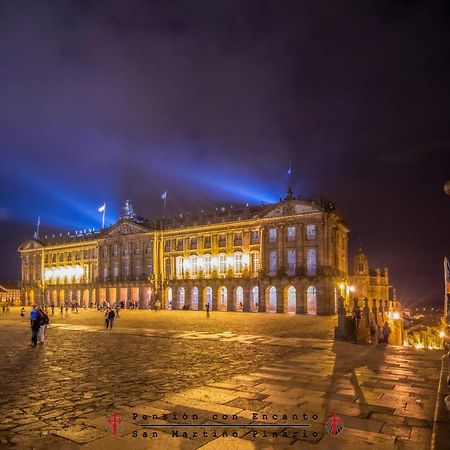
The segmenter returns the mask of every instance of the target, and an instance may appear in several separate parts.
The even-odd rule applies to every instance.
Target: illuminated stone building
[[[11,305],[20,305],[20,289],[18,285],[14,283],[8,282],[0,282],[0,303],[7,303]]]
[[[376,268],[374,272],[370,270],[367,256],[363,252],[360,245],[358,252],[354,258],[353,263],[353,273],[350,277],[350,283],[353,287],[352,297],[373,299],[390,300],[389,296],[390,292],[389,277],[389,273],[388,268],[385,267],[382,274],[380,268]]]
[[[140,307],[147,308],[159,300],[163,309],[204,309],[208,302],[212,310],[312,314],[335,314],[336,298],[339,283],[348,282],[347,241],[348,230],[341,215],[330,202],[314,202],[295,199],[289,189],[287,197],[275,204],[235,209],[217,209],[214,214],[181,215],[171,220],[148,222],[138,219],[129,208],[117,223],[101,231],[44,240],[35,239],[24,242],[19,249],[22,262],[22,299],[25,304],[43,303],[59,305],[65,302],[75,301],[81,304],[94,304],[136,301]]]

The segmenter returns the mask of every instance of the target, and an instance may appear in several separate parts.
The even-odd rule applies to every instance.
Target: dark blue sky
[[[351,252],[355,251],[360,236],[372,266],[389,266],[400,296],[407,302],[440,302],[443,296],[442,257],[449,254],[450,199],[441,188],[450,175],[450,10],[446,1],[315,1],[212,1],[116,1],[0,2],[0,248],[3,259],[0,278],[17,279],[19,266],[16,250],[22,239],[32,235],[38,215],[44,233],[54,228],[71,229],[100,226],[99,206],[106,200],[110,221],[116,217],[125,198],[131,198],[139,215],[147,217],[162,215],[161,192],[168,189],[168,214],[242,203],[275,200],[284,195],[284,176],[289,162],[293,163],[293,186],[295,194],[308,199],[324,192],[343,210],[351,229]]]

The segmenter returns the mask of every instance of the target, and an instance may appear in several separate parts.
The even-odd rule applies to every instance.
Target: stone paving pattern
[[[284,338],[252,334],[245,335],[228,332],[193,331],[117,328],[110,332],[94,326],[55,324],[51,326],[46,344],[37,348],[29,348],[29,331],[26,323],[0,321],[0,350],[3,358],[0,367],[0,445],[6,448],[29,449],[144,449],[148,448],[219,449],[287,448],[316,449],[376,448],[385,449],[429,449],[430,445],[436,396],[441,364],[439,351],[419,351],[403,348],[355,345],[322,338]],[[172,428],[154,427],[183,422],[182,415],[187,414],[189,423],[219,425],[223,428],[175,428],[181,434],[186,431],[188,438],[172,437]],[[344,431],[337,438],[324,433],[324,421],[335,412],[344,422]],[[281,414],[299,414],[301,421],[294,422],[311,424],[305,431],[286,426]],[[111,434],[107,421],[112,412],[117,412],[123,421],[116,437]],[[220,436],[223,431],[236,432],[238,437],[214,437],[213,430]],[[143,420],[142,414],[157,414],[160,420]],[[157,438],[142,438],[143,431],[159,433]],[[277,425],[270,428],[245,426],[265,423]],[[139,428],[143,422],[154,426],[150,429]],[[230,420],[231,414],[237,414],[239,420]],[[242,314],[235,313],[236,320],[242,320]],[[269,414],[269,420],[262,420],[262,414]],[[279,432],[278,438],[271,438],[272,432]],[[198,420],[189,420],[196,413]],[[302,420],[305,412],[309,420]]]

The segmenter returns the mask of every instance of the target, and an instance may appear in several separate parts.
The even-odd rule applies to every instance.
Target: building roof
[[[20,289],[18,283],[14,282],[6,281],[8,282],[0,282],[0,289],[3,289],[4,291],[13,290],[18,290]]]

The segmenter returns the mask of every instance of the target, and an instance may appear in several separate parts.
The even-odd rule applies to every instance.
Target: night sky
[[[245,203],[274,202],[285,194],[287,165],[292,162],[292,188],[298,198],[314,198],[324,193],[343,211],[350,228],[351,256],[355,253],[360,237],[372,268],[388,266],[400,299],[410,304],[443,302],[442,257],[450,255],[450,198],[442,190],[450,174],[450,6],[446,1],[229,1],[58,1],[0,1],[0,250],[2,257],[0,279],[18,279],[19,259],[16,250],[22,240],[32,236],[38,215],[41,219],[41,234],[99,226],[102,218],[96,209],[107,201],[107,223],[114,222],[126,197],[131,199],[138,215],[149,218],[162,215],[161,193],[168,189],[167,216]]]

